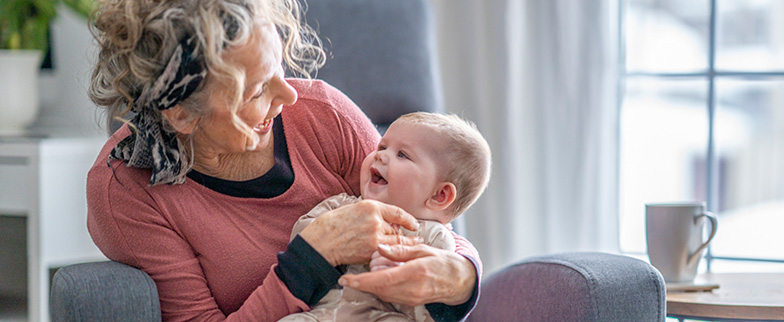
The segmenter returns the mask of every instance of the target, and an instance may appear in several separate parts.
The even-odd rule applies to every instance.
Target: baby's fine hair
[[[454,184],[457,190],[455,200],[449,208],[452,220],[463,213],[476,201],[486,188],[490,179],[492,161],[490,147],[474,123],[452,114],[446,114],[422,112],[414,112],[399,117],[394,123],[422,124],[429,127],[439,135],[443,135],[447,142],[439,151],[433,151],[441,161],[439,174],[443,180]]]

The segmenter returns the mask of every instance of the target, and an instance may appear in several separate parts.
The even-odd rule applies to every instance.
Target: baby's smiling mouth
[[[371,182],[375,184],[386,185],[387,181],[376,168],[371,168]]]

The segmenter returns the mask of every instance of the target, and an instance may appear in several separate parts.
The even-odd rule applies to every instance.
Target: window
[[[645,202],[706,201],[709,209],[717,215],[719,222],[718,232],[699,270],[718,272],[747,271],[784,271],[784,158],[784,19],[784,0],[619,0],[621,8],[621,108],[620,245],[624,252],[645,256]]]

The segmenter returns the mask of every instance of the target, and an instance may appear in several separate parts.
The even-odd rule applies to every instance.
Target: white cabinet
[[[86,175],[106,139],[99,138],[0,138],[0,320],[39,321],[48,321],[50,275],[55,268],[75,263],[105,259],[90,238],[86,226]]]

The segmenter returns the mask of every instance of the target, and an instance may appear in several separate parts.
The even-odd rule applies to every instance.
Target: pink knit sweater
[[[108,258],[142,269],[152,277],[158,288],[164,320],[178,321],[191,320],[213,321],[226,320],[274,321],[288,314],[309,310],[308,306],[291,294],[272,269],[276,263],[277,252],[285,250],[292,227],[296,220],[325,198],[343,192],[359,196],[359,170],[363,159],[376,145],[380,136],[364,114],[341,92],[321,81],[289,80],[300,96],[296,104],[283,109],[282,120],[295,179],[293,185],[282,195],[270,199],[240,198],[224,195],[200,185],[189,179],[183,185],[161,185],[149,187],[150,169],[129,168],[121,161],[111,159],[107,165],[109,151],[123,138],[131,133],[127,127],[120,128],[108,141],[96,159],[87,179],[88,228],[95,243]],[[477,251],[462,237],[456,236],[457,252],[478,259]]]

